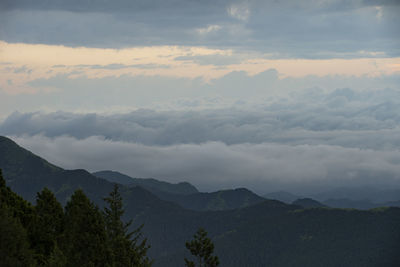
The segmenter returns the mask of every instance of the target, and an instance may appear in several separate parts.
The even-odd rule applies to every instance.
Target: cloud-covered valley
[[[225,108],[159,111],[142,109],[122,114],[83,114],[63,112],[52,112],[12,113],[0,126],[0,133],[11,137],[18,143],[56,164],[66,168],[83,168],[93,171],[108,169],[117,170],[136,177],[152,177],[174,182],[186,180],[204,190],[244,186],[261,193],[284,189],[300,193],[342,186],[355,186],[400,187],[400,91],[390,89],[363,91],[340,89],[328,92],[316,89],[310,89],[279,98],[272,98],[261,103],[238,103]]]
[[[135,143],[108,140],[103,137],[94,136],[82,139],[64,136],[53,138],[41,136],[12,137],[16,142],[48,159],[53,163],[68,168],[84,168],[91,171],[107,169],[117,170],[135,177],[155,177],[159,179],[173,182],[188,181],[197,186],[202,190],[214,190],[225,188],[247,187],[259,193],[263,193],[283,189],[298,193],[307,193],[345,186],[374,186],[380,187],[398,186],[400,179],[400,153],[396,151],[376,151],[368,149],[348,148],[324,145],[288,145],[272,143],[226,145],[221,142],[208,142],[200,144],[181,144],[165,146],[153,145],[146,145]]]

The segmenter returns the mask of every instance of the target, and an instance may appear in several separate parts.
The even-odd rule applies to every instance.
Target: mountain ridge
[[[130,186],[137,185],[143,187],[151,192],[155,192],[160,191],[177,194],[187,195],[188,194],[198,193],[199,192],[196,187],[191,184],[187,182],[171,183],[152,178],[134,178],[122,173],[115,171],[106,170],[102,171],[93,172],[92,175],[101,178],[108,180],[108,181]]]
[[[134,219],[133,227],[144,224],[142,231],[150,244],[149,256],[155,259],[155,267],[168,267],[183,266],[183,259],[186,252],[184,247],[185,241],[189,240],[199,227],[205,227],[215,244],[215,252],[220,258],[221,266],[239,267],[244,266],[276,266],[280,267],[303,266],[318,267],[329,266],[400,266],[400,224],[400,208],[381,208],[367,211],[336,209],[304,209],[299,206],[286,204],[276,200],[267,200],[247,207],[220,211],[197,211],[185,209],[174,203],[162,200],[141,187],[131,187],[121,186],[121,194],[124,200],[126,219]],[[84,170],[64,170],[46,161],[22,148],[7,138],[0,138],[0,168],[4,169],[4,176],[12,189],[18,189],[24,198],[34,198],[35,192],[48,185],[65,202],[75,189],[82,188],[93,201],[101,207],[102,198],[112,190],[113,183],[94,176]]]

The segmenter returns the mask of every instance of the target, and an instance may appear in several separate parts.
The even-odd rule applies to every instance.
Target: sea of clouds
[[[400,91],[388,89],[372,91],[356,91],[349,89],[338,89],[330,92],[314,89],[311,89],[252,105],[231,105],[230,107],[194,110],[190,109],[162,111],[143,109],[121,114],[83,114],[63,112],[51,112],[13,113],[0,124],[0,133],[10,137],[19,144],[55,164],[68,169],[83,168],[93,172],[108,169],[120,171],[134,177],[152,177],[173,182],[188,181],[203,190],[210,190],[245,186],[259,193],[269,192],[282,189],[300,193],[307,193],[336,187],[351,186],[400,187]]]

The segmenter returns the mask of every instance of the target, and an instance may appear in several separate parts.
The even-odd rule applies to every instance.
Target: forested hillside
[[[142,233],[151,247],[148,251],[148,256],[154,261],[153,266],[184,266],[183,258],[188,255],[184,243],[189,240],[199,227],[205,228],[215,245],[215,252],[223,266],[382,266],[400,266],[400,208],[383,208],[366,211],[324,208],[315,208],[305,209],[296,205],[289,205],[279,201],[267,200],[251,206],[229,210],[215,211],[197,211],[185,209],[176,204],[162,200],[143,188],[120,186],[121,196],[124,202],[125,212],[124,220],[134,219],[131,231],[143,223]],[[67,214],[72,211],[69,203],[77,198],[85,202],[95,215],[96,205],[101,209],[106,205],[103,198],[107,197],[114,187],[112,183],[94,176],[83,170],[68,171],[53,165],[22,148],[3,136],[0,140],[0,167],[3,171],[5,182],[13,190],[31,203],[26,202],[8,189],[4,189],[16,199],[18,210],[23,210],[22,217],[8,211],[1,211],[5,214],[1,231],[6,234],[11,226],[22,234],[15,239],[23,240],[30,231],[20,230],[34,221],[29,218],[30,211],[39,204],[36,200],[38,192],[52,192],[64,208],[63,213]],[[32,245],[22,243],[20,248],[27,251],[27,260],[33,257],[28,251],[36,251]],[[9,217],[20,218],[21,226]],[[101,239],[102,235],[99,231],[95,238]],[[76,195],[77,189],[81,189],[82,195]],[[44,187],[48,187],[51,191],[43,191]],[[85,201],[83,195],[89,197]],[[2,237],[9,238],[9,234]]]

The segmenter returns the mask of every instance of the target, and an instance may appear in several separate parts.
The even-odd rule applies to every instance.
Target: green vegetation
[[[0,260],[1,266],[33,266],[35,263],[34,254],[30,247],[29,241],[26,229],[22,225],[19,218],[15,217],[12,211],[6,206],[1,203],[0,212]]]
[[[147,243],[147,239],[141,239],[141,230],[143,225],[131,232],[130,233],[128,227],[132,224],[132,220],[127,223],[122,222],[122,217],[124,213],[122,198],[119,192],[119,188],[116,183],[113,190],[105,200],[109,206],[104,209],[104,215],[111,251],[112,249],[113,260],[116,266],[120,267],[129,266],[151,266],[151,262],[147,255],[147,251],[150,247]]]
[[[42,265],[48,265],[51,257],[54,263],[57,252],[60,253],[58,246],[64,231],[64,212],[62,207],[53,194],[49,189],[45,188],[37,195],[35,210],[36,214],[33,230],[33,244],[38,256],[38,262]],[[64,262],[64,257],[61,256],[58,260]]]
[[[215,267],[219,265],[219,260],[217,256],[213,255],[214,249],[214,245],[211,240],[211,239],[207,237],[207,232],[203,228],[199,228],[197,232],[196,232],[192,241],[185,243],[186,247],[196,259],[198,267]],[[185,263],[187,267],[194,267],[197,265],[192,261],[185,258]]]
[[[147,267],[152,264],[147,255],[148,246],[145,239],[141,240],[141,227],[130,233],[127,228],[131,222],[126,224],[121,220],[124,213],[122,206],[122,200],[117,185],[106,200],[109,205],[102,213],[97,206],[89,200],[83,191],[79,189],[75,191],[66,205],[64,211],[52,192],[47,187],[37,194],[36,206],[33,206],[14,193],[5,183],[0,168],[0,266],[112,266],[118,267],[127,266]]]

